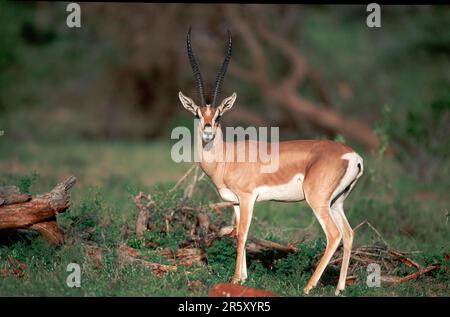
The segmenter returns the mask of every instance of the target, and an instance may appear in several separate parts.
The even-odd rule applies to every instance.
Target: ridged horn
[[[230,61],[231,60],[232,46],[231,31],[227,30],[228,43],[227,44],[227,50],[225,58],[220,68],[216,78],[214,93],[212,102],[212,106],[216,107],[219,98],[224,77],[226,73],[227,68]]]
[[[206,105],[205,100],[204,89],[204,85],[200,70],[192,49],[191,40],[191,26],[187,34],[187,51],[189,59],[195,80],[197,81],[198,91],[199,99],[200,97],[201,106],[205,106]]]

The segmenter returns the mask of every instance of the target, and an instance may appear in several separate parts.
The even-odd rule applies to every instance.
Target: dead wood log
[[[69,200],[70,196],[68,191],[72,188],[76,180],[75,176],[71,176],[64,181],[60,183],[50,192],[36,197],[30,200],[27,194],[21,194],[14,190],[9,192],[13,194],[9,196],[3,196],[3,205],[0,206],[0,229],[30,229],[35,230],[42,234],[50,243],[57,245],[63,243],[63,235],[56,222],[56,215],[63,212],[69,208],[70,204]],[[15,201],[11,204],[5,204],[5,202],[10,202]]]
[[[0,206],[3,205],[13,204],[17,203],[26,202],[30,200],[32,195],[21,193],[19,188],[15,186],[1,186],[0,189]]]
[[[30,226],[30,229],[37,231],[49,242],[54,245],[58,245],[62,243],[64,239],[63,233],[57,224],[56,217],[52,217],[48,221],[44,221],[37,223],[34,224]]]

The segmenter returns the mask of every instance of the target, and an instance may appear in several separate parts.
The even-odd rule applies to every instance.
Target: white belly
[[[303,181],[304,177],[303,174],[298,174],[293,177],[291,181],[285,184],[278,185],[274,186],[267,186],[267,185],[256,188],[255,190],[257,194],[257,201],[265,201],[269,200],[282,201],[300,201],[305,199],[303,189]]]
[[[266,185],[255,188],[253,192],[257,197],[256,201],[266,201],[270,200],[279,201],[300,201],[305,199],[303,190],[303,186],[304,174],[296,174],[291,181],[285,184],[278,185],[274,186],[270,186]],[[222,188],[218,190],[220,195],[223,200],[234,203],[238,204],[239,200],[237,196],[234,192],[227,188]]]

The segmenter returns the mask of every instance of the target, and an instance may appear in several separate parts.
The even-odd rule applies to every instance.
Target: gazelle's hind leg
[[[363,165],[362,158],[355,153],[349,153],[346,157],[348,160],[348,164],[346,172],[340,184],[333,194],[334,197],[331,204],[331,208],[332,216],[343,238],[343,249],[344,249],[339,279],[335,294],[338,295],[341,291],[345,289],[346,281],[354,235],[354,233],[345,215],[343,207],[344,200],[346,199],[361,176],[363,172]]]
[[[348,164],[346,172],[340,184],[336,190],[331,205],[332,216],[343,238],[343,249],[344,249],[339,279],[336,291],[336,295],[345,289],[346,281],[354,235],[354,232],[347,219],[344,212],[343,205],[344,201],[350,193],[360,177],[363,173],[363,162],[361,157],[355,153],[347,153]]]
[[[304,289],[304,293],[308,294],[311,289],[316,286],[319,280],[341,241],[342,235],[333,218],[330,208],[333,194],[346,170],[346,162],[342,160],[336,168],[327,173],[324,172],[320,164],[316,164],[310,167],[304,179],[303,188],[305,194],[305,198],[309,205],[312,209],[322,228],[326,236],[327,242],[326,249],[313,274]]]
[[[336,164],[340,164],[325,175],[319,164],[312,166],[305,177],[304,186],[304,191],[306,200],[313,210],[327,237],[327,244],[326,249],[314,273],[304,289],[304,293],[308,294],[311,289],[316,286],[321,276],[336,250],[342,238],[344,239],[344,257],[341,269],[337,292],[344,289],[353,238],[353,232],[343,212],[343,202],[357,180],[362,174],[362,159],[357,153],[348,153],[342,156],[342,161]]]
[[[336,291],[336,296],[341,291],[345,289],[347,273],[349,265],[354,234],[352,229],[344,213],[343,206],[343,202],[346,197],[340,197],[331,207],[333,217],[337,226],[342,235],[343,239],[343,248],[344,248],[339,280]]]
[[[342,235],[341,234],[331,215],[330,207],[329,206],[329,202],[327,202],[323,205],[311,206],[322,228],[326,235],[327,245],[324,253],[317,266],[315,271],[304,289],[304,293],[308,294],[311,289],[316,286],[326,267],[331,259],[337,248],[341,240]]]

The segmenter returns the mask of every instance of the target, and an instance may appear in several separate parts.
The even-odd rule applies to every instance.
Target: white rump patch
[[[303,185],[304,175],[300,173],[295,175],[290,182],[284,184],[272,186],[261,186],[255,189],[255,191],[257,194],[257,201],[265,201],[269,200],[280,201],[287,201],[285,202],[294,201],[300,201],[305,199],[303,189]]]
[[[341,158],[342,159],[348,160],[348,164],[347,169],[339,185],[335,190],[332,196],[332,200],[338,194],[345,190],[354,179],[358,178],[362,175],[363,171],[363,160],[360,155],[354,152],[350,152],[343,155]],[[357,164],[360,164],[361,169],[360,171]]]

